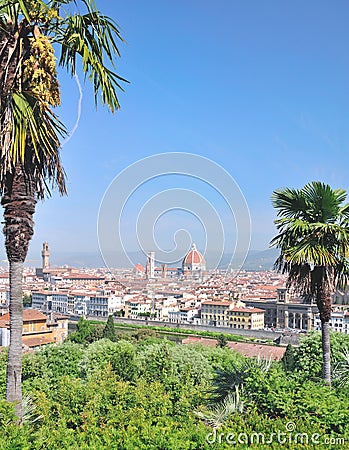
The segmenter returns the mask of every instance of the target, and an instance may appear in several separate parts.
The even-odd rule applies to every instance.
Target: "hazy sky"
[[[126,44],[120,46],[122,57],[118,62],[117,72],[131,82],[120,96],[121,108],[114,116],[101,106],[95,111],[90,87],[83,84],[83,96],[80,122],[72,139],[63,147],[62,156],[68,178],[68,198],[60,198],[57,194],[38,206],[36,217],[36,231],[31,245],[30,258],[38,258],[43,240],[49,241],[52,252],[98,251],[96,227],[99,205],[108,186],[121,171],[142,158],[164,152],[185,152],[201,155],[221,165],[235,180],[244,195],[250,210],[252,225],[252,249],[264,249],[275,232],[273,223],[274,213],[270,204],[272,190],[285,186],[300,187],[308,181],[319,180],[349,190],[347,155],[349,140],[349,5],[347,1],[299,0],[272,1],[226,0],[209,1],[203,0],[133,0],[129,1],[97,0],[100,10],[113,17],[121,27]],[[187,212],[173,210],[163,216],[157,225],[156,238],[164,248],[170,247],[176,229],[184,228],[203,245],[206,224]],[[131,199],[125,211],[124,239],[134,251],[134,220],[147,196],[175,186],[195,190],[197,182],[187,179],[179,183],[170,177],[160,177],[155,183],[143,186],[143,193]],[[62,73],[62,107],[59,112],[69,129],[73,128],[78,112],[79,89],[75,81]],[[224,206],[205,188],[199,192],[216,208],[219,215],[225,216]]]

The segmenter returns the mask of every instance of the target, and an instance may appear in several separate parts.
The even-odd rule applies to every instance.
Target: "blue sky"
[[[204,156],[221,165],[235,179],[244,195],[250,209],[252,225],[251,249],[265,249],[274,233],[274,212],[270,204],[270,195],[274,189],[286,186],[299,187],[312,180],[321,180],[349,190],[347,162],[349,138],[349,41],[348,25],[349,5],[347,1],[299,0],[276,1],[224,0],[130,1],[98,0],[100,10],[113,17],[120,26],[127,44],[120,46],[122,57],[118,62],[117,71],[131,82],[120,95],[121,109],[114,116],[101,106],[95,111],[90,86],[83,85],[82,113],[77,131],[61,152],[68,178],[69,197],[61,199],[57,194],[37,207],[36,232],[31,244],[30,257],[38,259],[42,241],[48,240],[53,252],[98,251],[96,227],[99,206],[105,190],[118,173],[139,159],[162,152],[187,152]],[[72,128],[76,119],[79,94],[76,82],[62,73],[62,107],[59,112],[68,127]],[[169,228],[172,240],[174,222],[185,220],[182,213],[171,212]],[[168,246],[167,226],[160,226],[158,239]],[[192,236],[195,241],[195,227],[188,217],[187,227],[194,226]]]

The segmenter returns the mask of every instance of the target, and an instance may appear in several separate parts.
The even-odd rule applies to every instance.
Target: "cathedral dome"
[[[183,267],[194,266],[192,265],[197,265],[201,266],[200,268],[205,265],[205,260],[203,256],[197,249],[195,244],[192,244],[192,249],[188,252],[183,261]]]

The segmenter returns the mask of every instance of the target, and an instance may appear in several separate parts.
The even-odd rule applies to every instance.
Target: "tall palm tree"
[[[330,344],[329,323],[331,316],[331,297],[336,287],[345,285],[348,281],[349,269],[347,258],[349,254],[349,204],[343,204],[347,196],[346,191],[339,189],[333,190],[330,186],[320,182],[310,182],[300,190],[287,188],[274,191],[272,195],[272,204],[276,208],[278,217],[275,221],[279,234],[271,241],[271,245],[280,248],[280,255],[275,264],[276,269],[288,274],[287,286],[296,288],[300,294],[310,296],[315,299],[319,311],[322,328],[323,378],[327,384],[331,385]]]
[[[10,341],[7,371],[7,400],[16,402],[17,415],[21,418],[22,324],[22,271],[34,225],[33,218],[37,201],[49,195],[52,188],[57,187],[61,195],[66,193],[64,171],[60,159],[60,143],[65,134],[65,127],[51,109],[60,104],[60,92],[57,76],[54,49],[61,52],[57,63],[74,76],[79,57],[83,71],[93,85],[96,105],[99,101],[113,112],[119,108],[117,90],[121,89],[120,82],[126,81],[115,73],[115,60],[119,53],[117,42],[122,40],[118,27],[112,19],[99,13],[93,0],[0,0],[0,190],[1,202],[4,209],[4,229],[6,250],[9,263],[10,289]]]

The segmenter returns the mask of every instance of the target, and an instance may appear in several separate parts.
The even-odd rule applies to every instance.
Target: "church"
[[[152,251],[147,253],[147,261],[145,269],[139,265],[135,266],[134,271],[139,267],[143,270],[139,269],[142,275],[148,279],[152,279],[163,278],[161,279],[176,277],[197,280],[202,280],[207,275],[206,268],[206,262],[202,254],[197,249],[195,243],[193,243],[191,248],[185,256],[182,262],[182,266],[177,268],[169,268],[165,263],[160,267],[155,267],[155,252]]]
[[[202,279],[206,271],[206,264],[205,260],[203,256],[197,249],[195,243],[193,243],[191,250],[187,253],[182,263],[182,273],[185,278],[198,279]]]

